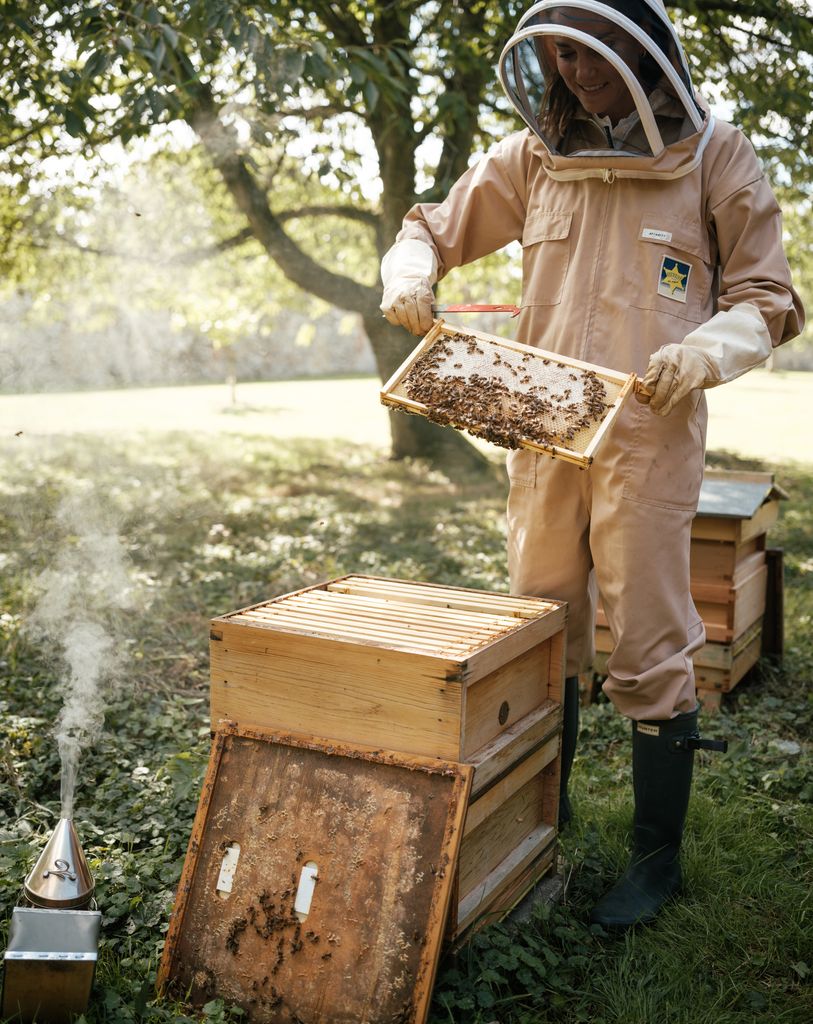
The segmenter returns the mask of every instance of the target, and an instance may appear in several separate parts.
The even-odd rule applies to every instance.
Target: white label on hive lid
[[[237,843],[231,843],[226,849],[221,865],[220,871],[216,887],[218,893],[222,899],[227,899],[233,888],[234,877],[236,870],[240,854],[240,845]]]

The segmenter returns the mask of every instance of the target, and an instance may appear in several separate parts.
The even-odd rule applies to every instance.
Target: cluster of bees
[[[517,361],[507,354],[510,350],[496,348],[490,353],[472,336],[458,333],[441,338],[417,360],[403,380],[403,386],[409,398],[426,406],[428,418],[440,424],[454,426],[505,448],[514,449],[529,440],[546,447],[568,447],[576,435],[601,420],[609,407],[605,385],[593,371],[576,369],[553,360],[523,353]],[[490,356],[494,373],[465,372],[464,357],[481,369]]]

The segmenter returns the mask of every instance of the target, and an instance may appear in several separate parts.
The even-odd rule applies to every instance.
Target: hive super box
[[[228,720],[244,728],[274,729],[341,742],[470,763],[475,771],[458,864],[448,930],[450,941],[506,911],[555,864],[566,606],[561,602],[352,574],[217,618],[211,622],[211,726]]]

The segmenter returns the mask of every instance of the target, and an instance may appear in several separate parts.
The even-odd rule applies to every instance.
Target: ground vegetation
[[[23,882],[59,811],[59,762],[52,732],[65,690],[57,644],[34,637],[30,622],[42,595],[42,573],[81,542],[58,512],[66,496],[80,497],[101,509],[123,546],[135,603],[115,624],[120,659],[116,678],[106,691],[106,726],[81,759],[75,820],[96,878],[103,919],[100,964],[86,1024],[197,1020],[182,1006],[156,1001],[152,987],[209,750],[207,635],[209,617],[346,572],[364,572],[504,591],[504,483],[487,479],[462,485],[416,461],[390,462],[384,449],[339,442],[275,440],[237,433],[210,439],[178,433],[140,436],[10,438],[4,442],[0,536],[0,919],[5,930]],[[441,963],[431,1022],[645,1024],[658,1020],[689,1024],[805,1024],[813,1016],[811,902],[813,887],[813,643],[813,466],[789,462],[772,468],[791,496],[769,541],[786,549],[786,659],[740,685],[705,732],[730,739],[730,754],[700,756],[685,849],[688,894],[652,927],[615,938],[588,924],[589,906],[623,866],[629,834],[630,802],[628,724],[604,702],[586,709],[574,777],[575,822],[563,838],[565,897],[561,906],[537,909],[523,925],[506,922],[488,927],[454,959]],[[203,1020],[239,1021],[240,1013],[213,999],[203,1010]],[[718,455],[713,464],[758,469],[762,463]]]

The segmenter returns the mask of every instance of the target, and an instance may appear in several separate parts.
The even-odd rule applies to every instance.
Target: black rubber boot
[[[572,819],[572,809],[568,794],[568,784],[575,754],[579,724],[579,680],[577,675],[564,679],[563,706],[563,715],[560,756],[560,789],[558,823],[559,831]]]
[[[599,902],[591,913],[591,921],[610,929],[621,929],[653,921],[666,901],[681,890],[682,882],[679,853],[691,787],[694,752],[699,738],[696,710],[666,721],[632,722],[634,813],[633,848],[630,864],[618,882]]]

